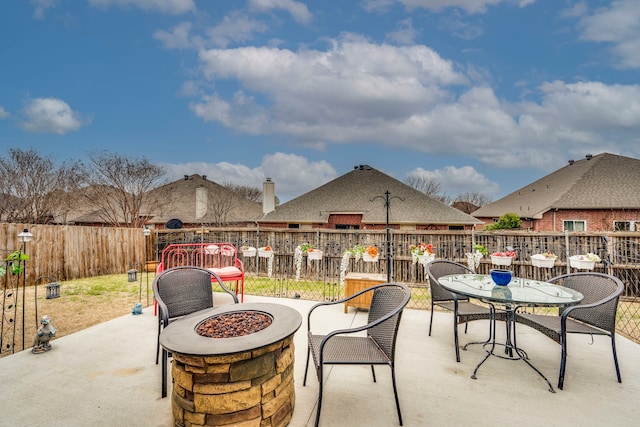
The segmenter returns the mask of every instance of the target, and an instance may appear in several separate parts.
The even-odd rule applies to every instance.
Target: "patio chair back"
[[[621,377],[615,343],[615,325],[617,308],[620,296],[624,290],[624,285],[621,280],[616,277],[607,274],[592,272],[578,272],[559,276],[549,280],[550,282],[573,289],[583,294],[584,298],[579,304],[560,308],[558,316],[516,312],[516,322],[532,327],[561,345],[561,358],[558,382],[558,388],[563,389],[566,368],[567,350],[567,333],[610,336],[614,363],[618,382],[621,382]]]
[[[453,274],[464,274],[473,273],[473,271],[466,266],[452,261],[444,260],[434,260],[427,264],[427,268],[432,302],[447,301],[453,301],[452,293],[444,288],[439,284],[438,279],[443,276]],[[457,301],[465,301],[469,298],[459,295],[457,297]]]
[[[454,313],[453,331],[454,333],[454,342],[456,361],[460,363],[460,353],[458,331],[458,324],[464,323],[466,334],[468,322],[475,320],[486,319],[491,319],[491,310],[487,307],[472,303],[468,297],[454,293],[444,288],[440,285],[438,279],[446,275],[455,274],[465,274],[474,273],[473,270],[462,264],[446,260],[435,260],[427,263],[427,270],[429,278],[429,284],[431,296],[431,304],[429,328],[428,336],[431,336],[434,310],[434,306],[438,306]],[[504,315],[499,313],[496,318],[502,319]]]
[[[572,310],[568,317],[599,328],[610,333],[615,333],[615,324],[617,308],[620,296],[624,290],[624,286],[620,280],[612,276],[598,273],[583,273],[577,273],[561,276],[551,280],[555,283],[578,291],[584,295],[584,299],[577,306],[594,305],[588,309]],[[560,308],[560,314],[561,316],[565,308]]]
[[[395,286],[387,286],[375,289],[373,295],[368,317],[368,324],[374,324],[371,328],[367,329],[367,333],[370,338],[374,340],[390,361],[394,361],[396,339],[402,313],[402,308],[408,303],[407,290],[401,287]],[[389,319],[379,324],[374,323],[389,313],[394,313]]]

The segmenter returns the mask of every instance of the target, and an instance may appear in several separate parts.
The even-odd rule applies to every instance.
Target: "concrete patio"
[[[492,426],[506,422],[529,426],[601,425],[638,426],[637,398],[640,394],[640,346],[622,337],[616,337],[623,383],[616,382],[609,339],[596,336],[593,345],[590,337],[570,336],[565,389],[551,393],[542,379],[523,362],[490,358],[480,369],[476,381],[469,377],[485,353],[479,345],[461,353],[462,363],[455,363],[450,313],[436,312],[432,336],[427,336],[429,311],[406,309],[400,329],[397,351],[397,376],[404,426]],[[0,359],[0,426],[171,426],[171,398],[160,399],[160,365],[155,365],[156,320],[150,307],[137,317],[131,314],[52,341],[53,350],[42,354],[32,354],[29,349]],[[321,426],[398,426],[388,367],[376,368],[378,383],[372,383],[370,368],[357,366],[331,367],[326,377]],[[295,427],[313,425],[318,384],[312,367],[306,387],[302,386],[306,353],[306,313],[315,302],[310,301],[246,296],[244,302],[270,302],[284,304],[299,310],[304,322],[295,337],[296,351],[295,377],[296,387],[296,407],[290,425]],[[528,352],[531,362],[556,385],[561,347],[528,327],[519,326],[517,343]],[[364,322],[367,313],[352,308],[344,315],[342,306],[333,306],[323,314],[323,328],[328,330]],[[467,335],[461,332],[461,343],[484,339],[487,333],[487,321],[471,322]],[[501,322],[497,331],[504,333]]]

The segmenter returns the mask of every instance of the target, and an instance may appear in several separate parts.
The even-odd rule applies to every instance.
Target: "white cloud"
[[[383,11],[389,8],[391,4],[397,2],[403,4],[407,9],[422,8],[427,9],[431,11],[436,12],[449,8],[461,9],[470,14],[481,13],[485,13],[490,6],[495,6],[501,3],[514,4],[520,7],[524,7],[536,1],[534,0],[364,0],[364,4],[365,10],[372,11]]]
[[[483,27],[480,25],[471,23],[466,20],[461,19],[455,15],[450,16],[444,16],[438,20],[438,28],[451,32],[456,37],[466,40],[470,40],[475,39],[483,35],[484,31]]]
[[[214,84],[219,79],[236,81],[240,89],[231,94],[217,92],[204,94],[190,106],[196,115],[206,121],[217,122],[231,129],[254,135],[285,135],[298,145],[322,148],[328,143],[369,143],[443,155],[464,153],[494,168],[522,167],[552,170],[564,163],[567,151],[600,151],[621,152],[629,143],[637,141],[640,128],[640,85],[609,85],[599,82],[552,82],[541,85],[537,92],[528,92],[521,102],[509,102],[498,98],[491,87],[483,83],[483,76],[471,67],[466,76],[452,63],[425,45],[395,46],[375,44],[355,35],[347,34],[333,41],[327,51],[302,49],[298,51],[269,47],[201,50],[200,57],[204,77]]]
[[[269,11],[275,9],[281,9],[287,11],[294,19],[297,23],[308,24],[312,19],[312,15],[304,3],[292,0],[249,0],[248,3],[251,9],[259,11]]]
[[[444,168],[432,170],[426,170],[422,168],[417,168],[407,173],[406,176],[423,177],[427,179],[431,179],[440,184],[440,190],[439,194],[447,195],[451,197],[455,197],[465,192],[482,194],[492,198],[498,194],[500,187],[497,183],[491,181],[471,166],[456,167],[452,166],[445,166]]]
[[[390,32],[386,34],[386,38],[398,44],[403,45],[408,45],[413,43],[418,34],[417,30],[413,26],[412,21],[409,17],[408,19],[401,21],[397,30]]]
[[[596,10],[593,14],[583,17],[580,21],[580,26],[582,30],[581,38],[585,40],[610,44],[613,55],[618,59],[620,68],[640,68],[640,3],[636,0],[619,0],[611,2],[610,6]]]
[[[168,180],[176,180],[186,175],[197,174],[206,175],[207,179],[222,185],[228,182],[238,185],[245,185],[262,189],[262,185],[266,177],[272,178],[276,186],[276,194],[282,203],[315,188],[335,178],[337,174],[331,165],[324,161],[312,162],[302,156],[283,153],[274,153],[264,157],[260,166],[253,168],[240,164],[234,164],[226,162],[214,163],[195,162],[180,164],[161,164],[167,171]]]
[[[237,79],[245,89],[234,94],[233,99],[226,100],[219,94],[210,94],[191,107],[201,117],[239,129],[262,133],[276,132],[293,135],[301,141],[326,139],[335,142],[367,140],[376,134],[381,126],[393,126],[415,112],[429,108],[445,100],[448,95],[440,86],[467,84],[465,77],[456,71],[452,63],[441,58],[432,50],[425,46],[397,47],[386,45],[376,45],[355,36],[346,35],[341,40],[334,40],[328,51],[304,50],[297,53],[284,49],[264,47],[247,47],[227,50],[213,49],[200,52],[203,73],[207,79]],[[268,105],[256,103],[253,95],[246,92],[252,92],[267,100]]]
[[[9,117],[10,116],[9,112],[5,110],[1,105],[0,107],[0,119],[4,119]]]
[[[67,103],[59,99],[53,98],[37,98],[28,101],[23,109],[25,120],[19,125],[26,131],[38,133],[53,133],[61,135],[70,132],[78,130],[84,124],[90,122],[87,120],[83,124],[83,120],[78,112],[74,112]]]
[[[173,27],[171,31],[157,30],[153,33],[153,37],[161,42],[166,49],[185,49],[193,47],[195,43],[190,34],[193,25],[189,22],[183,22]]]
[[[30,3],[34,5],[34,11],[33,15],[34,19],[44,19],[46,10],[52,8],[57,4],[56,0],[30,0]]]
[[[196,11],[196,6],[193,0],[89,0],[89,4],[96,7],[105,8],[111,7],[112,5],[122,7],[135,7],[147,11],[151,11],[174,15],[177,15]]]
[[[231,43],[239,43],[248,41],[253,39],[253,33],[265,33],[269,29],[267,25],[261,22],[251,18],[242,12],[233,12],[223,18],[221,23],[207,30],[207,35],[209,39],[215,46],[224,47]]]

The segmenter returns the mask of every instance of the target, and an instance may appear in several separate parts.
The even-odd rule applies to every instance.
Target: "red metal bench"
[[[243,262],[237,257],[237,249],[230,243],[225,242],[221,243],[171,244],[162,251],[159,263],[155,273],[159,273],[167,269],[179,266],[196,266],[208,269],[217,274],[223,282],[235,282],[235,288],[236,296],[240,290],[240,301],[243,302],[244,294],[244,267]]]

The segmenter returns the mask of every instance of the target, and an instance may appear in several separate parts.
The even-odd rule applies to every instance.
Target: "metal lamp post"
[[[147,307],[149,304],[149,288],[148,255],[148,239],[151,233],[151,231],[146,225],[143,229],[143,233],[145,240],[145,272],[146,276],[147,296]],[[139,299],[141,302],[141,286],[140,289],[140,299]]]
[[[369,200],[372,202],[377,199],[380,198],[385,201],[386,215],[386,223],[385,221],[386,229],[386,245],[387,257],[386,261],[387,275],[387,282],[391,282],[391,267],[392,263],[391,256],[391,249],[390,230],[389,223],[390,203],[391,199],[395,198],[404,201],[404,199],[400,197],[396,196],[390,196],[390,192],[387,190],[384,197],[380,196],[376,196]]]
[[[25,348],[25,335],[24,333],[25,329],[25,309],[26,287],[26,257],[21,257],[22,267],[23,280],[22,303],[22,350],[26,349]],[[33,235],[26,227],[22,232],[18,234],[18,240],[23,243],[22,254],[26,255],[26,249],[27,243],[33,240]]]

